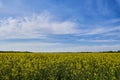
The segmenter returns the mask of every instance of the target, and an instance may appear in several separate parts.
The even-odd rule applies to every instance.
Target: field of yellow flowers
[[[120,54],[118,53],[53,53],[55,54],[49,53],[43,53],[45,54],[39,53],[0,53],[0,80],[120,80]]]

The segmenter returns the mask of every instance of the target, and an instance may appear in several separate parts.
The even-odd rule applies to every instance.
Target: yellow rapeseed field
[[[118,53],[53,53],[55,54],[49,53],[0,53],[0,80],[120,80],[120,54]]]

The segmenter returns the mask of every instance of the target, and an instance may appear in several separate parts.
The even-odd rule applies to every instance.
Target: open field
[[[56,54],[58,53],[51,54],[46,53],[42,54],[34,53],[0,53],[0,80],[120,80],[120,54],[118,53],[80,53],[62,53]]]

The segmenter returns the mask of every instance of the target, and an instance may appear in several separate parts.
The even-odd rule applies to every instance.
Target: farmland
[[[118,53],[0,53],[0,80],[120,80],[120,54]]]

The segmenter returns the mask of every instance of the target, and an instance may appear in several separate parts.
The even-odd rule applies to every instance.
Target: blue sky
[[[0,50],[11,50],[30,51],[95,51],[116,50],[120,50],[120,0],[0,0],[0,41],[1,47],[0,45]]]

